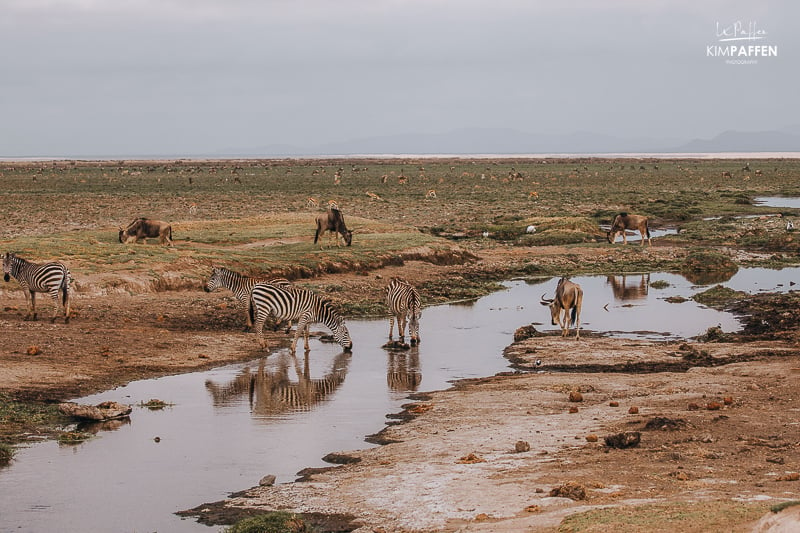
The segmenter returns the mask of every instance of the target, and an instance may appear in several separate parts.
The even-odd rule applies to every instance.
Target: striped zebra
[[[415,345],[421,341],[419,334],[419,320],[422,314],[420,296],[416,289],[404,279],[395,277],[390,282],[386,289],[387,304],[390,312],[389,342],[393,340],[393,331],[395,319],[397,320],[397,328],[400,342],[404,342],[406,326],[407,324],[411,340],[411,344]]]
[[[267,283],[258,283],[252,288],[249,311],[260,346],[266,350],[267,344],[263,334],[263,326],[267,316],[272,316],[278,320],[297,320],[297,325],[291,349],[293,354],[296,350],[296,345],[301,332],[304,336],[304,343],[305,351],[309,350],[309,324],[317,322],[323,323],[332,331],[334,339],[346,350],[351,351],[353,344],[343,318],[336,312],[331,303],[310,290],[299,288],[293,288],[289,290],[283,287]]]
[[[222,288],[230,290],[234,295],[245,310],[246,318],[246,326],[245,331],[250,330],[253,325],[248,308],[252,289],[256,284],[264,282],[282,286],[286,288],[291,287],[291,283],[286,278],[274,278],[270,279],[249,277],[223,267],[212,267],[212,273],[208,281],[204,287],[205,292],[211,292],[217,289]],[[291,326],[291,322],[289,322],[289,329]]]
[[[50,262],[42,264],[35,264],[20,257],[9,251],[3,257],[3,264],[4,278],[6,282],[10,281],[10,277],[14,277],[23,289],[29,309],[28,315],[26,315],[25,320],[37,320],[35,305],[35,293],[40,292],[48,292],[55,303],[55,307],[51,322],[55,322],[59,309],[59,292],[62,293],[62,304],[64,308],[64,317],[65,323],[69,322],[70,315],[69,292],[69,286],[71,278],[68,268],[61,262]]]

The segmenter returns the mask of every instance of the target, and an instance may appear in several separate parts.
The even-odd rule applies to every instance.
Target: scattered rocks
[[[624,449],[638,446],[640,444],[641,436],[640,432],[624,432],[607,436],[604,439],[606,446],[611,448]]]
[[[673,431],[685,428],[687,423],[685,419],[673,419],[665,417],[654,417],[647,421],[644,429],[651,430],[658,430]]]
[[[472,464],[486,462],[483,458],[473,453],[467,455],[460,458],[456,463],[459,464]]]
[[[573,500],[586,500],[586,490],[584,486],[576,482],[570,481],[558,487],[553,488],[549,493],[549,497],[562,497],[569,498]]]
[[[778,481],[796,481],[800,480],[800,473],[794,472],[779,476],[775,479]]]
[[[527,441],[520,440],[516,442],[515,447],[515,452],[520,453],[526,452],[530,451],[530,445]]]
[[[58,408],[61,413],[74,418],[96,421],[101,421],[124,417],[129,415],[133,409],[130,406],[111,401],[106,401],[95,406],[73,403],[75,402],[68,402],[59,404]]]

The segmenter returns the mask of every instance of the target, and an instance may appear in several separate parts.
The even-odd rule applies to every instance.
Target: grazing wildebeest
[[[314,239],[315,245],[324,232],[329,231],[332,237],[336,239],[336,246],[340,247],[339,235],[341,235],[347,246],[351,246],[352,240],[352,232],[346,228],[343,216],[338,208],[331,208],[325,213],[318,216],[316,220],[316,231]]]
[[[642,238],[642,245],[645,245],[645,238],[650,246],[651,244],[648,217],[641,215],[633,215],[623,212],[614,217],[610,230],[607,234],[608,242],[614,244],[617,234],[622,234],[623,238],[623,244],[627,244],[627,235],[626,230],[630,229],[639,231]]]
[[[170,224],[160,221],[141,217],[136,219],[125,228],[120,227],[119,232],[119,242],[124,243],[137,242],[141,239],[154,238],[159,238],[159,243],[172,246],[172,230]]]
[[[583,291],[579,285],[564,277],[559,280],[556,290],[554,299],[545,299],[543,294],[540,304],[550,306],[552,325],[556,325],[556,320],[562,331],[562,336],[567,336],[569,331],[570,325],[574,325],[576,332],[576,339],[579,339],[580,317],[580,313],[582,305]]]

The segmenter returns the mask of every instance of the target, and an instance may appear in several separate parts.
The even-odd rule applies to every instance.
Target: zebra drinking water
[[[257,283],[269,283],[287,288],[291,287],[291,283],[286,278],[275,278],[269,279],[249,277],[223,267],[213,267],[211,276],[204,288],[205,292],[211,292],[219,288],[224,288],[230,290],[245,309],[246,317],[246,326],[245,331],[248,331],[253,325],[248,308],[252,289]],[[291,327],[291,321],[288,326]]]
[[[338,314],[329,301],[323,299],[318,295],[310,290],[299,288],[287,289],[277,285],[266,283],[258,283],[252,288],[249,311],[260,346],[266,350],[267,344],[263,334],[263,326],[267,316],[272,316],[279,320],[297,320],[297,326],[292,344],[292,353],[296,352],[296,344],[302,331],[304,338],[304,348],[309,351],[309,324],[316,322],[322,322],[332,331],[334,339],[347,351],[352,349],[353,344],[343,318]]]
[[[35,292],[48,292],[55,303],[55,307],[51,322],[55,322],[58,315],[59,305],[59,292],[62,292],[62,304],[64,308],[64,317],[65,323],[69,322],[70,315],[69,292],[69,286],[71,279],[69,269],[61,262],[51,262],[40,264],[35,264],[24,259],[11,252],[7,252],[3,257],[3,264],[4,278],[6,282],[10,281],[10,277],[14,277],[23,289],[29,309],[28,315],[26,315],[25,320],[36,320],[35,297]]]
[[[407,323],[412,346],[420,342],[419,331],[419,319],[421,315],[421,303],[419,294],[413,286],[401,278],[393,277],[386,288],[387,296],[387,304],[391,313],[390,318],[389,340],[391,343],[395,317],[397,321],[397,327],[400,343],[404,342],[406,325]]]

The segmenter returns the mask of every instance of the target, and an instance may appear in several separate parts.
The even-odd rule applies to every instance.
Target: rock
[[[457,464],[472,464],[485,462],[485,459],[473,453],[471,453],[466,456],[461,457],[457,462]]]
[[[607,436],[604,439],[606,446],[613,448],[623,449],[638,446],[640,442],[641,436],[639,432],[625,432]]]
[[[718,410],[722,408],[722,404],[716,401],[711,401],[706,405],[707,410]]]
[[[530,446],[528,442],[521,440],[520,440],[516,442],[515,447],[515,451],[518,453],[526,452],[530,451]]]
[[[583,398],[582,394],[578,391],[571,391],[569,394],[569,401],[572,402],[582,402]]]
[[[779,476],[775,479],[778,481],[796,481],[800,480],[800,473],[794,472],[785,475]]]
[[[594,434],[587,434],[585,438],[587,442],[591,442],[593,443],[598,441],[598,436]]]
[[[633,406],[629,408],[628,413],[631,414],[638,414],[639,412],[639,411],[638,407],[634,406]]]
[[[619,402],[617,401],[611,401],[610,403],[609,401],[609,406],[612,407],[619,407]]]
[[[407,343],[396,340],[392,340],[383,345],[382,348],[389,350],[409,350],[411,346]]]
[[[263,477],[259,482],[259,486],[273,486],[276,480],[276,476],[270,474]]]
[[[537,336],[539,333],[533,325],[529,325],[527,326],[523,326],[517,329],[514,334],[514,341],[519,342],[526,339]]]
[[[73,402],[68,402],[59,404],[58,408],[60,412],[68,416],[87,420],[100,421],[108,420],[127,416],[131,413],[132,407],[112,401],[107,401],[94,406],[78,404]]]
[[[728,396],[726,396],[723,400],[724,405],[732,405],[734,400],[733,399],[732,397]]]
[[[687,426],[686,419],[673,419],[665,417],[652,417],[645,425],[645,429],[652,430],[656,429],[673,431],[675,430],[679,430]]]
[[[700,407],[697,403],[693,402],[690,402],[687,407],[688,410],[691,411],[695,411],[700,409]]]
[[[578,408],[575,406],[571,406],[569,409],[569,413],[573,414],[578,412]]]
[[[586,490],[584,486],[578,483],[570,481],[558,487],[551,489],[549,496],[552,497],[563,497],[575,500],[586,500]]]
[[[770,511],[757,522],[751,531],[754,533],[788,533],[800,531],[800,505],[791,505],[778,510]]]

